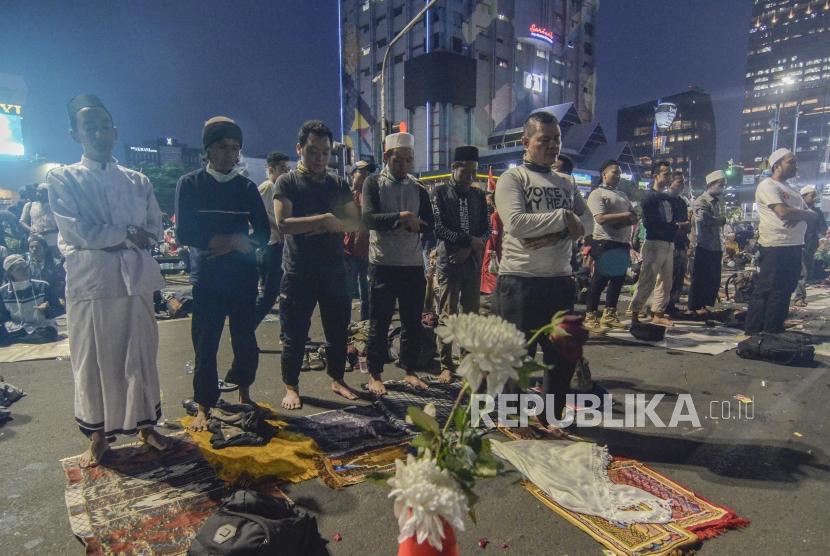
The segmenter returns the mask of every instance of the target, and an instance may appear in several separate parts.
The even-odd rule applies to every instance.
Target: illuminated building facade
[[[435,7],[391,49],[386,72],[386,115],[394,132],[401,122],[416,138],[416,171],[446,169],[454,147],[470,143],[484,147],[493,133],[518,127],[532,110],[570,102],[582,121],[592,121],[595,101],[595,34],[596,0],[439,0]],[[380,155],[379,133],[380,101],[378,77],[387,45],[426,4],[420,0],[339,0],[342,72],[341,111],[345,143],[352,148],[354,158],[375,159]]]

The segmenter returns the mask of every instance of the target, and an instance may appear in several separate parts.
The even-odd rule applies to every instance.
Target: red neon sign
[[[544,41],[552,45],[554,42],[554,33],[550,31],[543,27],[540,27],[535,24],[531,24],[529,28],[530,33],[531,37],[539,39]]]

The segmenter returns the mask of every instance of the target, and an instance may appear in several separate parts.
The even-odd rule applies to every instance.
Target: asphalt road
[[[795,368],[742,360],[732,351],[714,357],[632,345],[592,341],[586,349],[595,380],[615,395],[634,392],[667,394],[657,411],[665,419],[671,414],[677,394],[691,394],[702,421],[699,429],[686,424],[676,429],[581,429],[578,434],[608,445],[612,454],[638,458],[710,500],[728,506],[752,522],[751,526],[702,543],[701,554],[827,554],[828,538],[826,500],[830,498],[830,442],[828,438],[830,379],[825,363],[811,368]],[[83,451],[84,439],[72,421],[73,387],[69,360],[3,364],[0,373],[9,382],[24,389],[29,395],[11,407],[15,419],[0,429],[0,554],[83,554],[82,545],[70,532],[64,498],[64,478],[57,460]],[[466,530],[458,535],[462,554],[573,555],[602,553],[602,547],[572,525],[550,512],[517,484],[516,474],[479,482],[478,525],[468,522]],[[302,507],[317,515],[322,535],[330,540],[339,532],[343,540],[329,544],[335,556],[395,554],[397,527],[385,487],[370,482],[335,492],[316,479],[287,487],[288,494]],[[183,416],[180,400],[191,396],[191,377],[183,368],[193,357],[188,320],[160,322],[161,340],[159,359],[165,415],[171,419]],[[257,333],[263,353],[254,392],[256,399],[278,405],[280,399],[278,323],[265,321]],[[303,414],[346,405],[330,392],[325,372],[303,373],[300,386],[307,396]],[[736,393],[755,398],[753,419],[737,418]],[[230,364],[230,345],[225,337],[220,354],[220,368]],[[358,386],[367,376],[356,372],[346,376],[349,383]],[[323,338],[318,317],[314,319],[311,336],[315,340]],[[482,537],[492,542],[484,551],[477,546]],[[400,377],[400,371],[388,366],[388,378]],[[725,418],[724,407],[731,407],[731,418]]]

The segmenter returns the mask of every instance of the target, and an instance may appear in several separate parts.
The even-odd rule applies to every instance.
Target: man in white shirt
[[[256,316],[257,327],[273,307],[279,294],[282,273],[283,238],[278,228],[274,213],[274,185],[280,176],[290,171],[288,155],[278,151],[273,151],[267,157],[267,179],[257,187],[262,198],[269,221],[271,232],[268,245],[261,250],[260,276],[263,290],[261,296],[257,299]]]
[[[761,181],[756,190],[755,199],[760,219],[759,228],[760,255],[759,260],[759,274],[753,294],[748,306],[745,331],[749,335],[760,332],[777,333],[784,331],[784,322],[788,314],[790,298],[798,283],[802,264],[802,251],[807,224],[816,218],[816,214],[807,207],[798,191],[788,185],[787,181],[797,174],[796,158],[789,150],[782,148],[772,153],[769,158],[772,176]]]
[[[59,232],[59,246],[65,258],[67,319],[75,387],[75,418],[82,432],[90,438],[90,447],[81,457],[81,466],[97,465],[109,448],[107,436],[138,433],[140,441],[157,450],[166,449],[167,441],[152,428],[161,416],[160,390],[157,366],[158,331],[154,315],[153,292],[165,285],[158,266],[148,250],[162,236],[162,217],[150,181],[144,175],[118,165],[112,154],[117,135],[111,115],[99,99],[92,95],[82,95],[69,101],[68,111],[73,139],[82,145],[84,153],[80,162],[53,170],[49,175],[49,198]]]
[[[42,183],[37,186],[35,200],[29,202],[24,205],[19,221],[20,226],[30,235],[36,235],[42,237],[46,242],[49,248],[50,256],[55,258],[59,258],[60,254],[57,248],[57,242],[58,230],[55,221],[54,215],[51,209],[48,198],[48,183]]]

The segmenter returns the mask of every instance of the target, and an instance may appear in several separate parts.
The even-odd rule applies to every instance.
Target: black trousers
[[[625,272],[618,276],[606,276],[599,271],[600,261],[604,253],[617,249],[624,249],[627,254],[630,249],[630,245],[626,243],[602,240],[597,240],[592,242],[592,255],[596,263],[594,271],[591,278],[588,295],[586,302],[586,308],[588,312],[596,312],[602,292],[607,287],[605,306],[608,309],[617,309],[620,292],[625,280]]]
[[[370,330],[367,348],[367,361],[369,373],[380,374],[388,357],[388,334],[397,301],[401,323],[400,360],[399,366],[408,372],[416,372],[422,334],[421,316],[423,311],[426,282],[422,266],[404,267],[369,265],[369,296]]]
[[[439,314],[441,319],[445,319],[450,316],[461,313],[478,313],[480,306],[480,294],[481,272],[480,266],[475,271],[446,273],[438,271],[439,297]],[[443,368],[453,370],[455,369],[452,357],[453,347],[452,343],[440,343],[441,364]]]
[[[283,242],[266,246],[262,252],[262,257],[259,271],[263,289],[262,295],[257,299],[256,308],[256,324],[258,326],[273,307],[280,292],[281,282],[283,274],[282,264],[283,248]]]
[[[193,381],[194,391],[194,399],[197,403],[206,407],[214,407],[220,396],[218,385],[217,355],[226,317],[228,319],[233,353],[233,362],[224,380],[248,388],[254,381],[259,359],[259,352],[255,335],[256,322],[255,309],[257,291],[254,286],[248,290],[231,292],[206,289],[194,284],[192,293],[193,305],[191,334],[195,353],[195,369]]]
[[[507,275],[499,275],[496,286],[496,314],[517,326],[529,339],[535,330],[549,323],[555,313],[562,310],[573,311],[575,291],[573,277],[526,277]],[[543,385],[545,394],[553,394],[556,419],[562,419],[566,403],[566,396],[576,366],[560,355],[547,336],[543,336],[528,350],[532,357],[535,353],[537,344],[542,346],[543,360],[548,367],[544,374]]]
[[[687,246],[679,247],[675,244],[673,256],[673,264],[672,285],[667,306],[667,312],[673,312],[677,311],[676,304],[679,302],[682,292],[688,267],[688,261]]]
[[[283,276],[281,289],[280,316],[283,338],[283,350],[281,358],[283,384],[296,387],[299,382],[299,377],[312,316],[315,306],[319,305],[322,324],[327,344],[326,356],[327,360],[327,373],[333,380],[342,380],[345,370],[348,318],[350,302],[347,287],[345,265],[342,260],[312,273],[287,273]]]
[[[714,251],[696,246],[692,274],[692,281],[688,309],[692,311],[715,305],[721,281],[722,251]]]
[[[802,265],[802,246],[766,247],[761,246],[760,250],[759,263],[759,273],[754,292],[748,306],[745,331],[748,335],[760,332],[777,333],[784,331],[784,323],[789,312],[790,298],[799,281]]]

